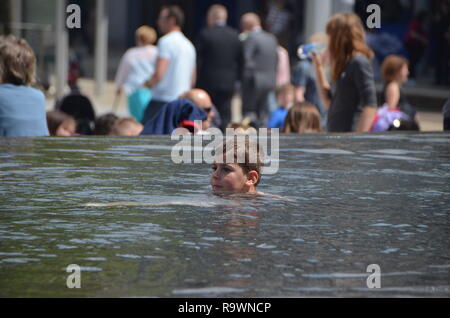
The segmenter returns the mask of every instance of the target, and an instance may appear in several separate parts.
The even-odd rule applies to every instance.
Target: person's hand
[[[121,95],[122,91],[122,90],[120,87],[116,89],[116,96],[117,96]]]
[[[150,88],[151,90],[152,86],[151,79],[147,80],[145,83],[144,81],[143,87],[148,88]]]
[[[313,64],[317,67],[322,67],[323,65],[322,57],[321,55],[316,53],[317,52],[311,52]]]

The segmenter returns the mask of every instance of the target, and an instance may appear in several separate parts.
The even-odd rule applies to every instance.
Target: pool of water
[[[441,133],[404,134],[280,136],[280,169],[276,175],[264,175],[258,190],[291,199],[222,197],[212,195],[209,184],[210,166],[205,164],[174,164],[170,156],[173,143],[166,137],[134,138],[0,139],[0,297],[312,297],[320,296],[333,297],[450,296],[450,198],[450,134]],[[66,267],[74,263],[81,267],[81,289],[68,289]],[[381,289],[368,289],[369,264],[378,264],[381,271]],[[118,202],[133,202],[129,204],[107,205]]]

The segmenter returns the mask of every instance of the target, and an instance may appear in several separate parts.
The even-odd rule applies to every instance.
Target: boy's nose
[[[215,169],[217,170],[213,170],[212,173],[212,178],[214,179],[218,179],[218,173],[219,169]]]

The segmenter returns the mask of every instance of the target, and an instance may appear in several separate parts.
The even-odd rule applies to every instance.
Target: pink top
[[[277,87],[280,86],[291,83],[290,82],[290,64],[289,57],[288,53],[286,49],[280,46],[279,45],[277,49],[278,57],[278,63],[277,74],[276,83]]]

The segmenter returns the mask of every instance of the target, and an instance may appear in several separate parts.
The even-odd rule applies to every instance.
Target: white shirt
[[[123,87],[127,96],[131,95],[148,80],[149,80],[154,73],[158,50],[155,46],[151,45],[132,48],[127,51],[122,58],[117,72],[115,82],[118,87]]]
[[[158,43],[158,58],[164,58],[169,60],[169,65],[160,82],[153,87],[153,100],[168,102],[175,100],[182,94],[191,89],[193,72],[196,65],[196,52],[192,43],[184,36],[182,32],[176,31],[163,36]]]

